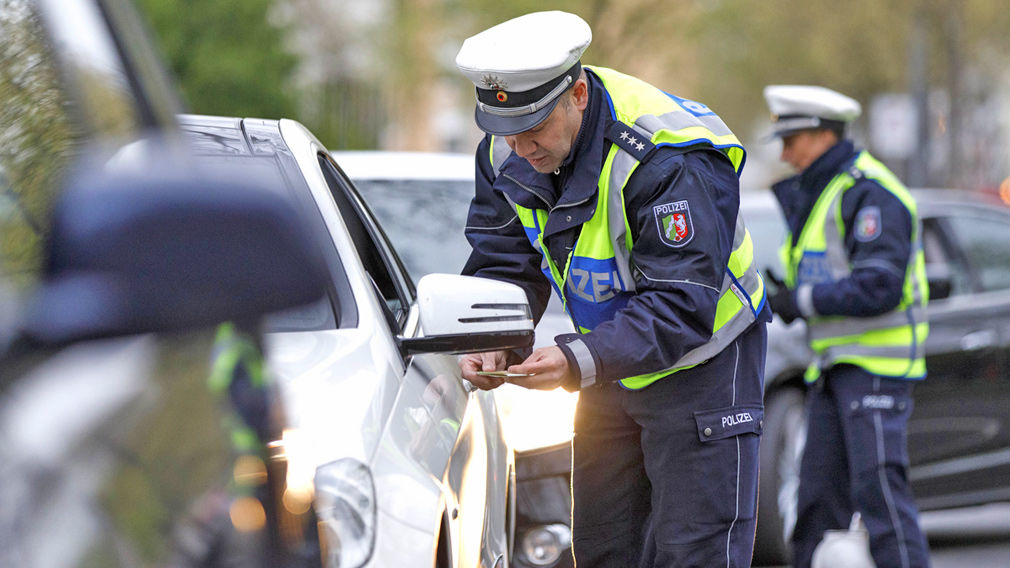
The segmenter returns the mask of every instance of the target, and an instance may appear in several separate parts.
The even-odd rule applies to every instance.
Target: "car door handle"
[[[977,351],[990,348],[994,346],[996,342],[996,331],[987,329],[973,332],[966,334],[961,338],[960,343],[962,350],[969,351]]]

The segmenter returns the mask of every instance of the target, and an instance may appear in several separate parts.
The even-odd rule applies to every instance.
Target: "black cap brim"
[[[482,111],[479,106],[475,106],[475,111],[474,115],[477,126],[483,131],[490,134],[500,136],[507,136],[517,134],[534,128],[548,118],[562,97],[558,96],[544,107],[532,113],[515,117],[504,117]]]

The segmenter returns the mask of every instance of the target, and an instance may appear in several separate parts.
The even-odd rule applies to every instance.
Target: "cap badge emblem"
[[[507,101],[508,97],[507,93],[501,90],[497,92],[496,97],[498,101],[504,103]]]
[[[495,75],[488,74],[482,76],[481,81],[485,89],[492,89],[503,90],[508,88],[507,83],[502,78]]]

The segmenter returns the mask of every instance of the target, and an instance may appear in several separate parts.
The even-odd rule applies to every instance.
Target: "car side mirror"
[[[106,169],[68,176],[71,181],[54,206],[52,231],[49,236],[45,274],[19,328],[22,338],[33,344],[56,346],[76,341],[153,332],[166,332],[209,326],[228,320],[249,321],[261,315],[317,300],[325,293],[326,272],[316,244],[300,220],[293,203],[280,193],[267,191],[240,175],[209,179],[167,155],[145,171],[110,173]]]
[[[424,337],[398,339],[402,351],[407,355],[429,352],[452,353],[465,353],[523,348],[532,346],[534,338],[534,324],[525,292],[516,285],[489,279],[447,274],[428,274],[421,278],[417,287],[417,298],[420,324]]]

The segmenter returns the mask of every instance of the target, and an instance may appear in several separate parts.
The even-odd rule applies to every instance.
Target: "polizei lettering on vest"
[[[619,281],[617,272],[591,272],[585,269],[573,268],[569,272],[568,288],[579,297],[587,301],[598,303],[611,299],[615,296],[613,285]]]
[[[732,415],[722,416],[722,427],[724,428],[744,423],[753,422],[753,416],[748,412],[743,412]]]

